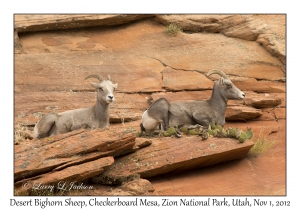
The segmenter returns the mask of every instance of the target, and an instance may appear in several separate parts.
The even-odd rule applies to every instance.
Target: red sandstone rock
[[[228,120],[240,120],[244,121],[247,120],[254,119],[262,115],[262,111],[261,110],[250,107],[239,105],[241,106],[228,106],[225,113],[225,119]]]
[[[276,108],[275,110],[274,108],[274,114],[275,112],[276,119],[286,119],[286,108]]]
[[[286,84],[281,82],[261,81],[259,81],[253,78],[233,78],[232,81],[239,89],[246,91],[252,91],[260,93],[285,93],[286,91]]]
[[[26,178],[49,172],[57,168],[61,169],[72,165],[76,165],[87,161],[91,161],[106,156],[118,156],[123,155],[131,151],[135,143],[135,134],[130,133],[126,134],[126,131],[122,132],[108,131],[103,131],[100,129],[87,131],[78,130],[68,133],[45,138],[41,140],[33,140],[29,142],[15,146],[14,171],[14,180],[17,181]]]
[[[254,41],[257,37],[259,33],[257,31],[253,30],[247,25],[247,21],[243,15],[171,15],[173,16],[165,15],[157,15],[156,20],[166,25],[170,23],[176,23],[184,30],[196,32],[222,33],[228,36]]]
[[[116,188],[110,191],[102,192],[102,195],[109,196],[133,196],[148,195],[152,195],[152,192],[154,192],[154,189],[152,185],[148,180],[144,179],[135,179],[137,180],[130,181],[125,183],[119,187]]]
[[[274,108],[264,108],[260,109],[262,110],[262,115],[255,119],[253,120],[264,121],[273,121],[277,118],[275,118]]]
[[[66,29],[80,28],[85,27],[100,26],[117,25],[126,23],[145,18],[148,18],[154,15],[82,15],[78,14],[68,15],[22,15],[18,14],[13,16],[15,22],[14,26],[15,30],[21,32],[49,30]]]
[[[274,34],[260,34],[257,39],[256,41],[264,46],[264,48],[268,51],[273,54],[281,60],[283,64],[286,64],[286,56],[285,47],[282,46],[285,46],[285,39],[278,39],[276,35],[274,37]]]
[[[245,92],[246,96],[244,100],[244,104],[248,106],[251,106],[255,108],[260,108],[275,107],[280,104],[281,104],[281,99],[274,96],[266,93],[264,94],[258,94],[250,92]]]
[[[201,90],[212,89],[214,83],[202,74],[197,72],[189,71],[175,70],[168,67],[167,67],[162,71],[163,79],[163,87],[168,90],[178,91],[179,90]]]
[[[158,176],[164,174],[169,173],[173,174],[184,171],[207,166],[240,158],[245,157],[250,149],[253,145],[253,141],[249,140],[243,143],[239,143],[237,140],[228,138],[210,138],[203,142],[199,136],[188,136],[190,137],[174,138],[162,138],[152,139],[152,143],[151,146],[141,149],[136,152],[123,157],[121,157],[115,160],[115,164],[108,169],[100,176],[93,178],[93,181],[98,183],[113,184],[120,184],[137,176],[144,178],[149,178]]]
[[[156,20],[166,25],[173,23],[178,24],[182,30],[197,32],[221,33],[229,37],[233,37],[246,40],[255,41],[261,44],[272,54],[277,57],[285,64],[286,62],[285,42],[286,34],[285,29],[286,19],[286,15],[157,15]]]
[[[238,127],[244,129],[249,125],[254,131],[253,142],[260,138],[276,144],[272,148],[262,153],[257,157],[248,156],[245,158],[224,163],[174,176],[168,176],[150,181],[155,189],[152,195],[163,196],[285,196],[289,195],[287,188],[287,166],[288,162],[286,158],[286,148],[287,144],[286,133],[286,124],[285,120],[278,120],[278,122],[274,121],[250,121],[246,123],[236,122],[227,122],[224,126]],[[265,130],[260,135],[260,130]],[[271,133],[268,131],[274,131]]]
[[[40,184],[49,186],[63,187],[59,186],[59,183],[68,182],[72,182],[77,185],[80,185],[80,182],[94,176],[101,174],[103,171],[114,163],[114,157],[104,157],[88,162],[69,167],[62,170],[45,173],[38,176],[27,179],[24,179],[15,183],[15,193],[21,193],[28,190],[32,190],[34,182],[36,188]],[[62,188],[68,190],[66,186]]]
[[[160,25],[148,20],[135,23],[128,27],[120,26],[102,31],[98,29],[90,30],[81,30],[77,32],[61,31],[59,35],[55,31],[45,32],[40,32],[30,35],[19,35],[20,42],[24,53],[15,55],[15,68],[21,71],[15,71],[15,80],[16,90],[29,91],[62,91],[92,89],[88,83],[83,83],[83,78],[88,74],[100,73],[104,75],[110,74],[115,81],[119,83],[119,92],[154,92],[163,90],[163,83],[161,74],[166,65],[174,69],[190,71],[198,70],[204,74],[213,68],[221,69],[230,75],[272,80],[280,80],[286,76],[282,71],[283,64],[263,49],[257,44],[246,41],[228,38],[218,34],[181,34],[175,37],[170,37],[164,34],[164,28]],[[56,45],[44,41],[50,37],[57,39],[68,39],[69,41]],[[88,44],[93,43],[94,47],[88,48],[81,48],[83,42]],[[222,46],[220,50],[212,50],[210,43],[214,43],[214,46]],[[158,52],[164,52],[157,58]],[[117,62],[118,66],[110,65]],[[111,57],[111,50],[115,52]]]

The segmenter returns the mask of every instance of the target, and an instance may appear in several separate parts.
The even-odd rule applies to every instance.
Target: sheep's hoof
[[[177,138],[181,138],[182,137],[181,133],[177,128],[174,134]]]
[[[160,130],[155,130],[153,133],[153,135],[161,135],[162,131]]]
[[[194,125],[189,125],[188,124],[187,129],[191,130],[192,129],[199,129],[203,127],[204,126],[198,125],[200,124],[196,124]]]
[[[209,134],[206,130],[202,135],[202,140],[207,140],[209,136]]]

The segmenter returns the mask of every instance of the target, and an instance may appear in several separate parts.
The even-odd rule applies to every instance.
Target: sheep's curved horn
[[[227,76],[223,71],[215,69],[210,70],[207,74],[207,76],[210,76],[212,74],[217,74],[221,76],[226,79],[229,78]]]
[[[100,82],[104,80],[103,79],[100,75],[90,75],[85,78],[86,79],[91,78],[95,78],[99,80]]]
[[[108,80],[111,81],[112,81],[110,75],[108,75]]]

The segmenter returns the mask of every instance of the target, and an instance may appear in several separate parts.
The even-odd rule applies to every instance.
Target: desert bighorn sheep
[[[211,97],[210,99],[202,101],[191,101],[175,102],[169,103],[165,98],[161,98],[157,100],[143,113],[141,127],[141,131],[152,132],[161,124],[163,125],[163,129],[166,130],[170,126],[174,126],[193,125],[198,124],[206,127],[213,122],[214,122],[218,125],[224,126],[225,122],[225,113],[228,99],[239,100],[245,98],[245,94],[235,86],[223,71],[213,69],[207,73],[207,77],[213,74],[219,74],[221,77],[214,85]]]
[[[113,84],[111,80],[110,76],[108,76],[108,80],[103,80],[102,76],[96,75],[89,75],[85,79],[91,78],[95,78],[99,80],[99,84],[89,81],[93,87],[97,89],[97,100],[95,105],[89,107],[66,111],[61,113],[51,113],[45,116],[35,125],[34,129],[33,138],[42,138],[58,134],[69,132],[77,129],[84,128],[109,128],[109,111],[110,103],[114,101],[114,97],[113,92],[117,88],[118,84]]]

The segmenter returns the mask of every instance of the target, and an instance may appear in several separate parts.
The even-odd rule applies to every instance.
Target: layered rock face
[[[205,74],[212,69],[218,69],[224,71],[237,87],[247,95],[242,101],[229,101],[226,113],[226,127],[233,125],[244,129],[250,124],[257,137],[263,127],[263,135],[267,136],[285,127],[286,87],[285,15],[15,15],[14,95],[15,103],[14,121],[31,129],[46,113],[58,112],[95,105],[96,99],[96,92],[85,77],[92,74],[98,74],[106,78],[108,74],[118,85],[115,102],[111,104],[111,129],[124,127],[138,131],[142,114],[154,100],[164,96],[168,101],[203,100],[210,98],[214,82],[220,77],[215,75],[208,78]],[[165,33],[170,23],[175,23],[182,29],[174,36]],[[283,151],[283,165],[285,162],[285,138],[280,140]],[[113,158],[103,163],[103,168],[107,168],[114,163]],[[133,141],[130,152],[136,151]],[[159,145],[158,140],[148,148]],[[69,157],[68,163],[76,157]],[[15,174],[17,181],[21,179]],[[26,177],[23,172],[20,177]],[[246,153],[238,157],[244,157]]]
[[[115,82],[119,84],[116,104],[112,107],[112,118],[117,115],[121,118],[128,119],[138,119],[149,104],[146,98],[168,97],[174,91],[178,94],[182,93],[193,100],[209,98],[213,85],[213,81],[204,75],[211,69],[219,69],[225,72],[242,91],[246,91],[246,100],[261,98],[259,103],[268,103],[263,108],[272,108],[277,106],[281,97],[278,93],[285,93],[285,61],[280,57],[285,57],[284,33],[278,31],[276,27],[265,22],[266,17],[262,16],[221,15],[213,16],[192,15],[150,16],[146,19],[132,22],[133,18],[146,18],[142,16],[124,16],[122,21],[113,21],[111,16],[95,16],[94,24],[99,26],[91,28],[79,27],[71,27],[73,18],[86,22],[86,26],[91,26],[89,16],[62,17],[50,16],[42,17],[16,15],[15,20],[18,33],[15,38],[15,43],[19,48],[15,55],[15,96],[16,103],[15,112],[16,120],[24,123],[33,124],[39,119],[33,116],[54,111],[58,112],[88,106],[93,104],[95,93],[88,81],[83,81],[88,74],[101,74],[104,78],[109,74]],[[233,116],[228,112],[227,119],[233,120],[246,118],[246,120],[259,117],[263,113],[251,108],[256,106],[247,103],[245,112],[250,113],[243,117]],[[185,33],[181,32],[174,36],[170,36],[165,33],[165,25],[170,22],[178,23]],[[278,42],[271,41],[267,44],[260,44],[260,34],[267,34]],[[65,28],[71,29],[56,31],[60,28],[54,24],[54,20],[65,23]],[[277,21],[285,23],[285,16],[274,16]],[[263,46],[273,46],[274,50],[270,53],[268,48]],[[182,100],[175,96],[171,100]],[[115,20],[123,17],[114,16]],[[237,108],[233,103],[231,109]],[[26,25],[32,23],[31,27]],[[238,108],[243,109],[243,105]]]

